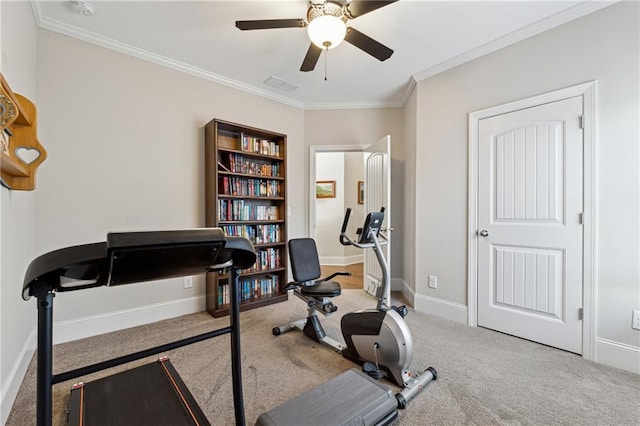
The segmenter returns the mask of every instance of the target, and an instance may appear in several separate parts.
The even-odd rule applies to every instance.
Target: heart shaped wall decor
[[[40,152],[36,149],[20,147],[15,150],[16,156],[26,164],[28,165],[32,163],[40,157]]]

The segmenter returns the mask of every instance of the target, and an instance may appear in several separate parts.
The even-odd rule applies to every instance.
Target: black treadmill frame
[[[233,253],[233,266],[220,269],[229,269],[229,282],[231,283],[229,316],[231,325],[198,335],[154,347],[61,373],[53,374],[52,362],[53,346],[53,306],[54,290],[60,288],[60,277],[58,271],[54,271],[25,284],[25,289],[29,289],[30,294],[36,297],[37,301],[38,331],[37,336],[37,426],[52,426],[52,386],[58,383],[144,358],[156,354],[227,334],[230,334],[231,348],[231,367],[234,408],[236,425],[245,425],[241,369],[241,354],[239,318],[240,308],[239,269],[248,267],[246,263],[246,256],[235,263],[236,257]],[[247,240],[243,239],[249,247],[253,248]],[[245,265],[234,265],[244,261]],[[236,256],[241,259],[243,254]]]

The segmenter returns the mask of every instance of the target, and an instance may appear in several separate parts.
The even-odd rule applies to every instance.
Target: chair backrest
[[[294,281],[299,282],[304,282],[318,279],[321,275],[321,271],[316,243],[313,238],[301,238],[297,239],[291,239],[288,243],[290,260]]]

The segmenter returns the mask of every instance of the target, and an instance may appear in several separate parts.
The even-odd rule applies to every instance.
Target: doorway
[[[351,207],[352,213],[347,230],[348,235],[355,236],[358,228],[363,224],[366,213],[370,211],[378,211],[385,207],[385,217],[381,230],[386,233],[387,243],[382,248],[388,264],[391,238],[390,178],[391,174],[390,151],[391,137],[387,135],[374,144],[365,145],[311,146],[309,166],[309,233],[312,238],[329,241],[330,252],[324,252],[321,242],[318,246],[322,263],[349,263],[348,259],[363,259],[363,278],[360,287],[371,294],[376,294],[383,281],[381,270],[373,260],[374,254],[349,246],[342,246],[338,241],[346,208]],[[325,154],[330,157],[328,169],[330,173],[337,168],[336,176],[342,176],[343,185],[338,184],[338,178],[332,179],[331,174],[319,175],[319,158]],[[320,214],[325,214],[331,218],[333,223],[325,230],[318,227]],[[325,193],[328,187],[330,191],[335,183],[336,200],[331,203],[326,202]],[[334,252],[340,254],[342,260],[330,260]],[[316,194],[316,183],[322,181],[320,194]],[[346,167],[342,159],[351,157],[351,163]],[[383,296],[387,302],[390,298],[389,290]]]
[[[580,354],[588,359],[592,358],[595,343],[593,297],[594,203],[593,190],[594,174],[595,96],[597,85],[593,82],[477,112],[470,114],[469,251],[469,324],[482,326]]]
[[[352,277],[340,277],[339,281],[344,289],[363,289],[363,251],[350,246],[342,246],[339,241],[339,236],[346,209],[351,207],[351,214],[348,233],[355,236],[355,229],[364,219],[364,204],[359,196],[358,187],[365,181],[364,164],[365,155],[363,149],[346,149],[340,146],[339,150],[316,150],[315,155],[311,160],[315,171],[310,177],[311,181],[320,185],[322,189],[329,189],[330,194],[316,194],[315,186],[310,198],[310,210],[314,218],[310,223],[310,236],[315,239],[317,245],[323,277],[339,271],[352,273]]]

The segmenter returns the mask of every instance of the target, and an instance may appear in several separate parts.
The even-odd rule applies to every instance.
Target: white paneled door
[[[391,175],[390,147],[391,139],[388,134],[376,143],[366,148],[364,153],[368,153],[365,162],[365,214],[385,208],[385,215],[382,228],[388,240],[388,244],[382,248],[390,269],[391,225],[390,191]],[[382,272],[373,250],[366,250],[364,260],[364,289],[371,294],[377,294],[377,286],[382,285]],[[390,288],[384,296],[385,305],[390,305]]]
[[[576,353],[582,354],[582,271],[583,237],[582,228],[583,190],[583,160],[582,97],[575,97],[479,120],[478,129],[478,291],[477,312],[478,325]]]

